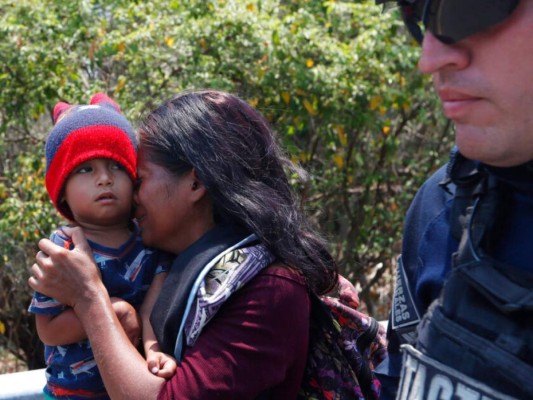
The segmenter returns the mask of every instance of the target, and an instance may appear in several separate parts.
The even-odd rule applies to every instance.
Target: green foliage
[[[133,122],[158,103],[182,90],[197,88],[218,88],[237,93],[259,109],[271,122],[294,161],[302,164],[310,173],[309,182],[297,183],[303,203],[322,233],[327,237],[344,274],[360,284],[368,309],[381,319],[386,317],[394,258],[398,255],[404,213],[417,187],[445,158],[453,138],[438,111],[434,96],[428,95],[429,81],[416,71],[418,48],[410,41],[395,11],[384,12],[371,1],[346,2],[305,0],[295,1],[255,0],[121,1],[81,0],[69,2],[50,1],[0,1],[0,151],[5,155],[0,166],[0,268],[9,285],[0,289],[17,291],[17,302],[7,299],[1,306],[23,311],[31,294],[25,282],[33,258],[37,239],[46,236],[58,220],[43,190],[42,137],[51,128],[50,113],[57,100],[86,104],[91,94],[100,89],[115,98]],[[14,316],[1,312],[0,319],[7,327]]]
[[[30,268],[37,250],[37,242],[40,238],[48,236],[53,226],[58,225],[59,219],[44,190],[44,174],[41,150],[37,154],[21,155],[4,166],[4,173],[0,182],[0,246],[1,250],[0,269],[0,345],[7,348],[25,360],[30,368],[41,366],[43,361],[42,348],[35,333],[34,318],[27,311],[29,303],[29,290],[26,282],[29,277]]]

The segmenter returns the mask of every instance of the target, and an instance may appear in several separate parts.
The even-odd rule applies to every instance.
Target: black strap
[[[217,225],[189,247],[176,258],[165,281],[150,317],[154,332],[163,352],[173,355],[180,324],[185,310],[187,298],[198,275],[205,265],[217,255],[243,239],[250,234],[233,226]]]
[[[455,148],[451,153],[446,176],[441,185],[445,187],[450,183],[455,184],[455,191],[451,211],[451,230],[453,237],[457,240],[461,239],[468,207],[471,205],[474,197],[483,191],[483,186],[487,175],[478,169],[478,163],[472,160],[466,158]]]
[[[450,218],[450,228],[453,237],[460,242],[458,251],[454,255],[454,265],[480,259],[482,255],[491,253],[493,232],[501,211],[499,206],[501,202],[503,184],[482,168],[478,162],[465,158],[455,147],[451,154],[445,179],[440,183],[446,190],[451,191],[448,186],[453,182],[455,189]]]
[[[499,182],[493,176],[485,176],[477,185],[471,196],[470,204],[466,209],[466,214],[460,217],[463,231],[458,250],[454,256],[455,264],[473,261],[479,261],[482,257],[492,253],[494,228],[498,220],[502,195]]]

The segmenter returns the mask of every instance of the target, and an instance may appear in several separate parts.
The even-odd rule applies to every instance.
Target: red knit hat
[[[103,93],[96,93],[91,99],[89,105],[73,105],[63,102],[58,103],[55,107],[53,113],[54,126],[47,139],[45,147],[46,159],[46,187],[50,197],[56,208],[63,216],[71,220],[73,219],[72,213],[66,205],[58,203],[63,193],[65,182],[72,171],[79,165],[89,160],[97,158],[106,158],[111,159],[123,166],[134,182],[136,178],[136,160],[137,142],[133,127],[123,115],[115,102]]]

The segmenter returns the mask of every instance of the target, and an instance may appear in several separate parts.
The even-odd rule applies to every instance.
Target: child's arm
[[[61,313],[54,315],[36,314],[36,326],[39,337],[44,344],[51,346],[58,346],[72,344],[83,340],[87,338],[84,330],[77,316],[71,308],[67,308]]]
[[[141,307],[140,311],[142,322],[144,350],[148,368],[151,372],[160,377],[168,379],[174,375],[177,367],[175,359],[171,356],[162,352],[161,351],[150,322],[149,318],[162,286],[167,274],[163,272],[156,275],[153,280]]]
[[[59,346],[71,344],[87,339],[87,336],[77,316],[71,308],[67,308],[56,314],[42,314],[38,311],[40,306],[36,306],[36,326],[39,337],[44,344],[52,346]],[[139,316],[134,307],[120,298],[112,297],[110,299],[114,310],[126,334],[135,347],[138,345],[141,334],[141,322]],[[62,227],[51,233],[50,240],[55,244],[63,248],[71,249],[72,245],[72,241],[69,235],[64,232]],[[48,302],[50,299],[55,305],[54,309],[58,311],[59,303],[53,299],[47,298],[41,294],[34,294],[39,298]],[[101,279],[101,273],[99,269],[97,271]]]
[[[88,338],[77,316],[70,307],[58,314],[54,315],[36,314],[36,326],[39,337],[44,344],[51,346],[62,346],[82,341]],[[119,298],[111,298],[114,310],[126,333],[134,345],[138,344],[141,331],[141,326],[139,317],[134,308],[127,302]]]

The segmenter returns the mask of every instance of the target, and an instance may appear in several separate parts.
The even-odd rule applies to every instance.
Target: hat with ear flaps
[[[122,166],[132,179],[136,180],[136,163],[137,141],[133,127],[121,112],[119,107],[113,100],[103,93],[96,93],[91,99],[89,105],[72,105],[61,101],[54,107],[53,114],[54,127],[47,138],[45,147],[46,161],[46,173],[45,177],[46,187],[53,204],[60,213],[69,220],[73,220],[72,213],[66,204],[61,204],[61,199],[67,178],[77,166],[91,159],[100,158],[112,159]]]

